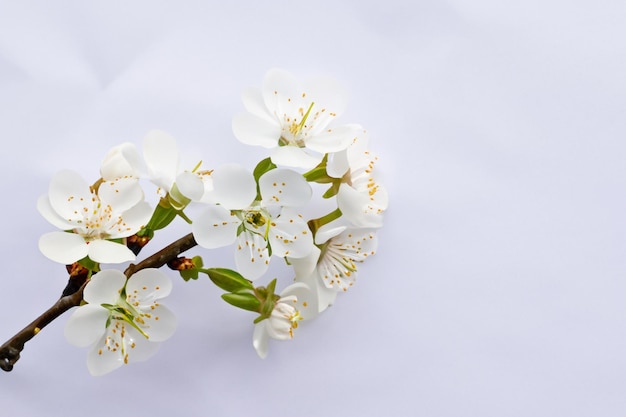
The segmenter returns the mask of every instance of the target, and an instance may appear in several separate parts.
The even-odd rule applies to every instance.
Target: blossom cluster
[[[257,147],[266,155],[252,170],[233,162],[205,169],[201,163],[183,166],[176,140],[163,131],[150,131],[140,147],[126,142],[111,149],[100,164],[100,178],[90,186],[77,172],[62,171],[52,178],[47,195],[40,198],[37,206],[43,217],[60,230],[44,234],[39,241],[40,252],[57,263],[79,265],[88,271],[82,305],[73,313],[66,325],[67,340],[78,346],[91,346],[87,367],[93,375],[104,374],[124,364],[149,358],[161,343],[173,334],[177,322],[172,312],[159,303],[172,290],[171,280],[161,271],[147,268],[128,275],[114,269],[103,269],[102,264],[118,264],[135,261],[144,244],[179,216],[187,222],[197,244],[204,249],[233,246],[235,268],[205,267],[203,257],[183,258],[167,264],[186,280],[205,274],[225,292],[221,298],[233,305],[259,314],[254,321],[253,345],[260,357],[267,357],[269,339],[290,340],[300,321],[312,320],[335,302],[339,294],[347,291],[355,284],[359,265],[377,250],[377,230],[381,227],[389,196],[378,178],[377,157],[370,151],[366,132],[361,125],[338,122],[347,102],[345,93],[333,79],[317,79],[303,84],[286,71],[275,69],[267,72],[261,89],[247,89],[242,96],[245,111],[232,119],[233,135],[244,144]],[[276,294],[277,278],[262,286],[256,284],[264,279],[271,262],[284,262],[294,270],[281,291]],[[146,200],[145,183],[154,185],[159,202],[153,208]],[[186,211],[192,205],[200,208]]]

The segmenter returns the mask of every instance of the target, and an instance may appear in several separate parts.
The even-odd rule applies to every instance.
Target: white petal
[[[306,147],[310,149],[321,153],[338,152],[346,149],[362,130],[361,128],[354,125],[346,125],[333,128],[309,137],[306,141]]]
[[[103,203],[111,206],[115,212],[122,212],[134,206],[144,198],[144,193],[136,178],[127,177],[103,182],[98,189],[98,195]]]
[[[259,178],[259,186],[263,204],[268,206],[273,205],[294,207],[306,205],[310,201],[312,193],[311,187],[301,174],[293,170],[277,168],[269,171]]]
[[[88,304],[82,306],[75,310],[66,323],[64,330],[65,336],[69,343],[78,347],[86,347],[96,342],[106,331],[106,322],[109,315],[109,311],[101,306],[93,304]]]
[[[148,308],[152,305],[154,301],[165,297],[171,293],[172,287],[172,283],[169,277],[159,270],[155,268],[146,268],[135,273],[129,278],[126,287],[126,294],[130,297],[134,297],[139,303],[138,307],[143,308]]]
[[[124,177],[140,177],[142,164],[136,147],[133,143],[126,142],[111,149],[107,154],[101,164],[100,171],[102,178],[106,180],[111,180]]]
[[[328,289],[324,284],[316,268],[316,270],[308,276],[298,277],[298,281],[308,285],[316,293],[318,313],[321,313],[334,303],[338,293],[335,289]]]
[[[382,211],[378,212],[370,206],[370,195],[366,192],[360,192],[345,184],[341,184],[337,196],[337,204],[343,215],[356,227],[377,228],[382,227],[383,221]]]
[[[308,169],[312,169],[320,163],[324,155],[313,156],[305,152],[304,149],[293,146],[281,146],[273,150],[271,157],[272,162],[277,165],[301,168]]]
[[[247,88],[242,94],[242,101],[246,110],[250,113],[266,121],[271,124],[278,125],[277,119],[269,112],[265,104],[261,91],[257,89],[253,88]]]
[[[265,328],[267,325],[267,319],[255,324],[253,335],[253,345],[259,357],[263,359],[267,358],[268,352],[268,341],[269,337]]]
[[[147,202],[143,201],[123,213],[122,216],[123,222],[120,224],[115,223],[115,227],[108,230],[110,234],[111,238],[118,238],[131,236],[136,233],[148,223],[153,211],[152,207]]]
[[[245,231],[237,237],[237,247],[235,253],[235,262],[239,273],[249,280],[254,280],[262,276],[268,270],[270,259],[267,247],[267,242],[261,235]]]
[[[326,112],[336,114],[337,116],[343,113],[346,107],[348,100],[348,96],[347,92],[339,82],[335,79],[327,77],[318,77],[304,82],[304,91],[306,91],[310,100],[315,102],[317,106],[321,106],[326,109]]]
[[[49,222],[56,227],[62,230],[69,230],[74,228],[75,224],[71,223],[60,217],[52,207],[49,200],[48,195],[42,195],[37,202],[37,208],[40,214]]]
[[[345,230],[346,230],[347,226],[343,224],[344,220],[341,218],[335,220],[320,227],[317,231],[315,237],[315,244],[321,245],[326,242],[330,239],[340,234]]]
[[[93,240],[87,245],[89,258],[96,262],[103,263],[121,263],[129,261],[134,261],[136,258],[135,254],[125,245],[105,240]]]
[[[242,113],[233,117],[232,124],[233,133],[238,140],[247,145],[261,146],[265,148],[272,148],[278,145],[281,134],[281,128],[278,122],[271,122],[264,118],[248,113]]]
[[[167,133],[157,130],[153,130],[148,133],[144,139],[143,147],[144,157],[149,175],[152,181],[157,185],[169,191],[176,178],[178,172],[179,160],[179,151],[175,139]]]
[[[256,195],[256,183],[251,172],[237,164],[225,164],[215,169],[212,175],[214,189],[212,193],[216,201],[227,209],[232,210],[238,210],[246,208],[252,203]]]
[[[78,173],[68,170],[64,170],[56,174],[51,181],[48,194],[51,206],[56,213],[61,217],[66,220],[82,218],[83,209],[91,210],[93,203],[92,199],[93,197],[88,185],[82,177]]]
[[[88,255],[88,245],[81,236],[73,233],[59,232],[50,232],[42,236],[39,240],[39,249],[45,256],[54,261],[64,264],[70,264],[83,258]]]
[[[331,177],[336,178],[342,178],[349,168],[349,164],[347,156],[347,150],[329,154],[326,170],[327,174]]]
[[[321,251],[317,246],[313,246],[313,248],[307,256],[299,258],[288,258],[290,264],[293,266],[295,274],[295,281],[302,281],[310,276],[314,271],[317,265]]]
[[[192,222],[192,232],[197,243],[202,247],[210,249],[226,246],[233,243],[236,238],[238,226],[242,223],[236,216],[231,214],[230,211],[220,206],[210,206]]]
[[[312,234],[306,222],[292,209],[288,208],[284,208],[278,218],[273,221],[269,234],[269,239],[273,254],[280,257],[300,258],[309,254],[314,247]]]
[[[289,109],[284,108],[290,106],[286,103],[290,103],[300,96],[303,92],[297,80],[293,75],[286,71],[281,69],[275,68],[267,72],[264,78],[262,93],[266,107],[280,116],[285,112],[290,113]]]
[[[297,298],[293,305],[297,309],[304,320],[311,320],[319,314],[317,292],[311,289],[307,284],[301,282],[297,282],[290,285],[283,290],[280,295],[281,299],[285,297],[294,296]]]
[[[173,312],[166,307],[160,304],[155,304],[154,308],[142,309],[142,314],[141,318],[143,322],[140,327],[144,329],[148,335],[151,342],[161,342],[166,340],[174,334],[177,326],[177,320]]]
[[[84,300],[91,304],[116,304],[119,300],[121,291],[126,283],[126,277],[120,270],[107,269],[109,270],[103,270],[95,274],[85,288],[83,296]]]
[[[127,363],[143,361],[154,355],[158,349],[159,343],[150,342],[134,328],[127,324],[117,320],[113,320],[107,332],[94,346],[88,354],[87,361],[87,365],[90,373],[95,376],[103,375],[112,371]],[[111,330],[117,324],[119,326],[114,334]],[[107,344],[107,337],[110,338]]]
[[[200,200],[203,196],[205,188],[204,184],[201,178],[197,175],[189,171],[185,171],[177,176],[176,180],[176,184],[180,192],[186,197],[191,200],[196,201]]]

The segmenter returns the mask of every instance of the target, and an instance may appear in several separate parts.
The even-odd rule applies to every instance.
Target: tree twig
[[[61,297],[57,302],[45,311],[31,323],[17,333],[0,347],[0,368],[8,372],[12,370],[14,365],[19,359],[25,344],[41,331],[44,327],[73,307],[80,305],[83,298],[83,292],[87,283],[86,281],[75,293]],[[175,258],[180,254],[197,245],[197,244],[191,233],[174,242],[152,255],[137,264],[131,264],[124,272],[128,278],[137,271],[147,268],[159,268]]]

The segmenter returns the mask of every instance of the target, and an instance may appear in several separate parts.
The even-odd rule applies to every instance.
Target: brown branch
[[[23,329],[16,334],[0,347],[0,368],[8,372],[12,370],[15,363],[19,360],[21,352],[24,348],[25,343],[32,339],[36,335],[47,325],[73,307],[79,306],[83,298],[83,291],[87,283],[84,283],[75,293],[61,297],[58,301]],[[170,244],[158,252],[150,256],[137,264],[131,264],[124,272],[128,278],[137,271],[147,268],[159,268],[175,258],[182,253],[197,245],[192,234],[189,234]]]

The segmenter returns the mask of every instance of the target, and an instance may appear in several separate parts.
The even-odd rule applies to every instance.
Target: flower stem
[[[71,308],[80,305],[83,299],[83,292],[86,285],[89,281],[87,280],[77,291],[72,294],[63,296],[54,304],[28,325],[3,344],[0,348],[0,368],[8,372],[12,370],[14,365],[19,359],[25,344],[41,331],[42,329]],[[127,278],[128,277],[140,270],[147,268],[159,268],[186,251],[198,245],[191,233],[174,242],[152,255],[137,264],[131,264],[124,272]]]

